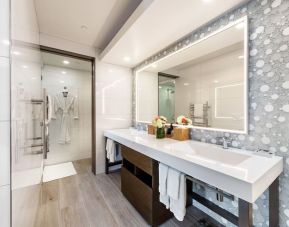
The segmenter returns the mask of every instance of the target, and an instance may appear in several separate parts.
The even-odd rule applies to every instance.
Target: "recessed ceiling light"
[[[36,77],[31,77],[32,80],[36,80],[38,78]]]
[[[188,83],[184,83],[184,86],[188,86],[190,84]]]
[[[123,58],[125,60],[123,61],[129,62],[131,60],[130,57],[127,56]]]
[[[68,73],[65,71],[60,72],[63,74],[64,74]]]
[[[59,83],[65,83],[65,81],[61,80],[60,79]]]
[[[244,57],[245,56],[242,55],[238,56],[238,59],[244,59]]]
[[[10,45],[10,41],[8,40],[2,40],[2,43],[5,45]]]
[[[214,83],[219,83],[219,81],[218,80],[214,80]]]
[[[66,64],[67,65],[71,63],[67,60],[63,60],[63,64]]]
[[[21,53],[17,51],[13,51],[12,54],[16,55],[20,55]]]
[[[27,69],[29,67],[26,65],[22,65],[23,70],[24,69]]]
[[[85,25],[81,25],[81,29],[83,30],[87,30],[89,28]]]
[[[211,0],[204,0],[202,1],[207,3],[213,1]]]
[[[243,21],[242,23],[237,24],[235,27],[238,29],[243,29],[244,25]]]
[[[157,64],[152,64],[151,66],[152,68],[156,68],[157,66]]]

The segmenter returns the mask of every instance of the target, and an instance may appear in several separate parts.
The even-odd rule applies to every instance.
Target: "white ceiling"
[[[85,71],[90,71],[92,70],[92,66],[90,61],[86,61],[75,58],[67,57],[61,55],[53,54],[45,52],[42,52],[42,60],[44,65],[55,66],[61,68],[61,70],[65,71],[65,69],[73,69]],[[63,61],[65,60],[69,62],[69,64],[64,64]]]
[[[35,0],[36,6],[36,10],[40,31],[41,33],[68,40],[102,49],[105,47],[118,31],[142,0],[85,0],[87,1],[79,0]],[[88,29],[82,29],[83,24]]]
[[[131,16],[127,22],[117,34],[101,54],[101,59],[107,62],[119,65],[123,65],[129,67],[134,67],[139,63],[197,28],[218,16],[222,14],[226,11],[248,0],[244,0],[168,0],[148,0],[142,2]]]

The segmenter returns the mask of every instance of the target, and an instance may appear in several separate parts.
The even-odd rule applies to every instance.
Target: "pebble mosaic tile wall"
[[[216,143],[215,138],[219,136],[226,136],[232,138],[232,147],[254,150],[258,148],[268,149],[280,156],[284,157],[284,172],[280,178],[280,227],[289,226],[289,119],[289,14],[289,0],[252,0],[240,7],[231,11],[193,32],[178,42],[159,52],[142,63],[133,70],[136,70],[157,60],[197,40],[218,29],[232,21],[247,15],[249,20],[249,127],[249,131],[248,135],[225,133],[195,129],[191,130],[191,139],[211,143]],[[268,192],[265,192],[256,202],[253,207],[254,213],[254,226],[268,226]],[[214,193],[195,187],[198,191],[206,196],[211,200],[234,213],[237,214],[237,200],[233,201],[226,200],[222,203],[216,201]],[[135,117],[135,89],[133,89],[133,125],[136,126]],[[226,226],[234,226],[224,219],[217,216],[207,211]]]

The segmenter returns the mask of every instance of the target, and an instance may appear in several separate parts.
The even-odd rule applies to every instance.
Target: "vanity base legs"
[[[269,227],[274,227],[279,226],[279,182],[278,177],[269,187]]]
[[[279,183],[278,178],[270,185],[269,190],[269,227],[278,227],[279,225]],[[241,199],[239,199],[239,227],[252,227],[253,225],[252,204],[245,201]]]
[[[239,208],[239,222],[238,226],[241,227],[252,227],[253,225],[252,205],[252,204],[241,199],[238,200]]]

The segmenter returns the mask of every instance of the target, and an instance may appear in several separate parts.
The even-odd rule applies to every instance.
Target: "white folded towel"
[[[169,169],[168,166],[165,165],[161,163],[159,165],[159,184],[160,202],[161,202],[165,205],[168,210],[169,206],[169,198],[167,194],[167,185],[168,169]]]
[[[182,221],[183,221],[184,217],[186,213],[186,187],[185,174],[181,173],[180,175],[179,186],[179,198],[177,199],[176,200],[170,197],[170,211],[173,213],[177,220]]]
[[[115,150],[115,142],[112,140],[108,138],[107,137],[106,148],[107,154],[107,158],[108,158],[110,162],[115,162],[115,156],[116,158],[115,152],[116,148]]]
[[[169,197],[175,200],[178,200],[179,198],[179,192],[180,180],[181,172],[178,171],[172,168],[169,168],[168,172],[167,187],[167,193]]]

